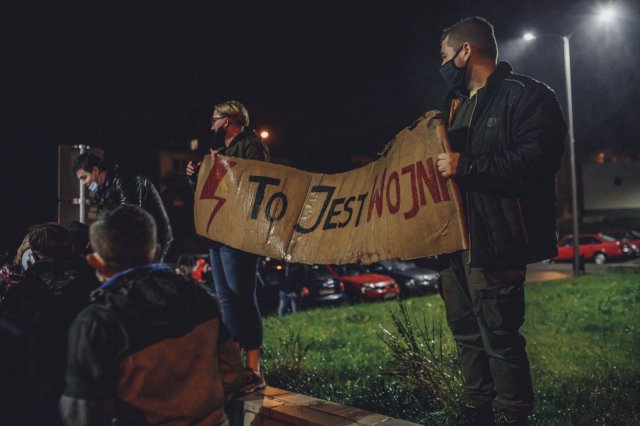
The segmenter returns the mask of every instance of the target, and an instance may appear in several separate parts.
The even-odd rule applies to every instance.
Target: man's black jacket
[[[138,205],[145,209],[155,220],[157,227],[158,244],[162,247],[161,257],[164,258],[173,239],[173,235],[168,216],[165,209],[160,196],[157,190],[151,181],[146,177],[128,172],[116,166],[108,170],[106,179],[103,185],[100,186],[96,194],[99,211],[116,208],[118,205],[127,204]]]
[[[509,64],[501,61],[482,89],[477,92],[477,103],[472,115],[470,129],[463,147],[453,147],[461,153],[454,180],[461,188],[470,231],[471,265],[481,267],[519,266],[557,256],[556,213],[556,173],[560,166],[564,150],[566,126],[560,107],[552,90],[544,84],[525,76],[514,74]],[[456,102],[452,98],[451,105],[452,117]]]

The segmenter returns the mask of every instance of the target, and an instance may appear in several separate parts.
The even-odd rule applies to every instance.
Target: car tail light
[[[343,290],[344,290],[344,282],[340,281],[339,284],[340,289]]]
[[[302,292],[304,296],[308,296],[309,294],[309,289],[306,287],[302,287]]]

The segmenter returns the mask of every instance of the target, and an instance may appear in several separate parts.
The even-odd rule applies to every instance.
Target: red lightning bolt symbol
[[[226,199],[215,195],[219,185],[229,170],[236,165],[236,162],[225,159],[224,160],[216,156],[214,164],[208,175],[201,192],[200,199],[212,199],[219,202],[214,207],[207,225],[207,234],[212,222],[218,212],[222,207],[226,201]]]

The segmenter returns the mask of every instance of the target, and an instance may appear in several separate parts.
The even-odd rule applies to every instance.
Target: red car
[[[617,258],[626,258],[634,256],[634,251],[631,245],[625,241],[619,241],[610,236],[602,234],[579,234],[579,254],[587,260],[591,260],[597,264],[604,264],[607,260]],[[553,261],[564,260],[572,260],[574,255],[573,242],[573,236],[569,235],[560,240],[558,247],[558,256]]]
[[[612,237],[620,241],[626,241],[630,243],[635,252],[636,256],[639,254],[640,242],[640,232],[635,230],[627,229],[617,229],[613,230],[608,230],[601,233]]]
[[[362,301],[394,299],[400,298],[400,287],[391,277],[384,275],[373,273],[369,273],[366,268],[356,265],[325,265],[332,275],[344,283],[344,291],[351,302]]]

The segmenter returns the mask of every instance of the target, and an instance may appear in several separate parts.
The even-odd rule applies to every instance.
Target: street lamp
[[[260,138],[264,141],[268,139],[270,135],[270,133],[266,130],[262,130],[259,134]]]
[[[574,275],[578,275],[581,271],[579,247],[579,231],[578,208],[577,181],[573,114],[572,90],[570,56],[570,40],[574,33],[562,36],[564,51],[564,64],[566,87],[569,140],[570,165],[572,206],[572,219],[573,241],[574,254],[573,259],[573,269]],[[611,6],[601,8],[596,17],[599,22],[605,24],[610,23],[616,16],[618,12]],[[523,35],[523,39],[528,42],[536,39],[535,33],[528,32]]]
[[[605,24],[611,22],[617,17],[617,13],[616,9],[612,6],[605,6],[607,7],[602,7],[598,13],[597,16],[598,21]]]
[[[575,146],[572,98],[572,89],[570,59],[570,35],[562,37],[564,49],[564,62],[568,112],[569,138],[571,178],[572,209],[573,229],[573,242],[574,250],[573,269],[574,275],[578,275],[581,271],[580,264],[579,241],[578,199],[577,192],[577,174],[576,169]]]

